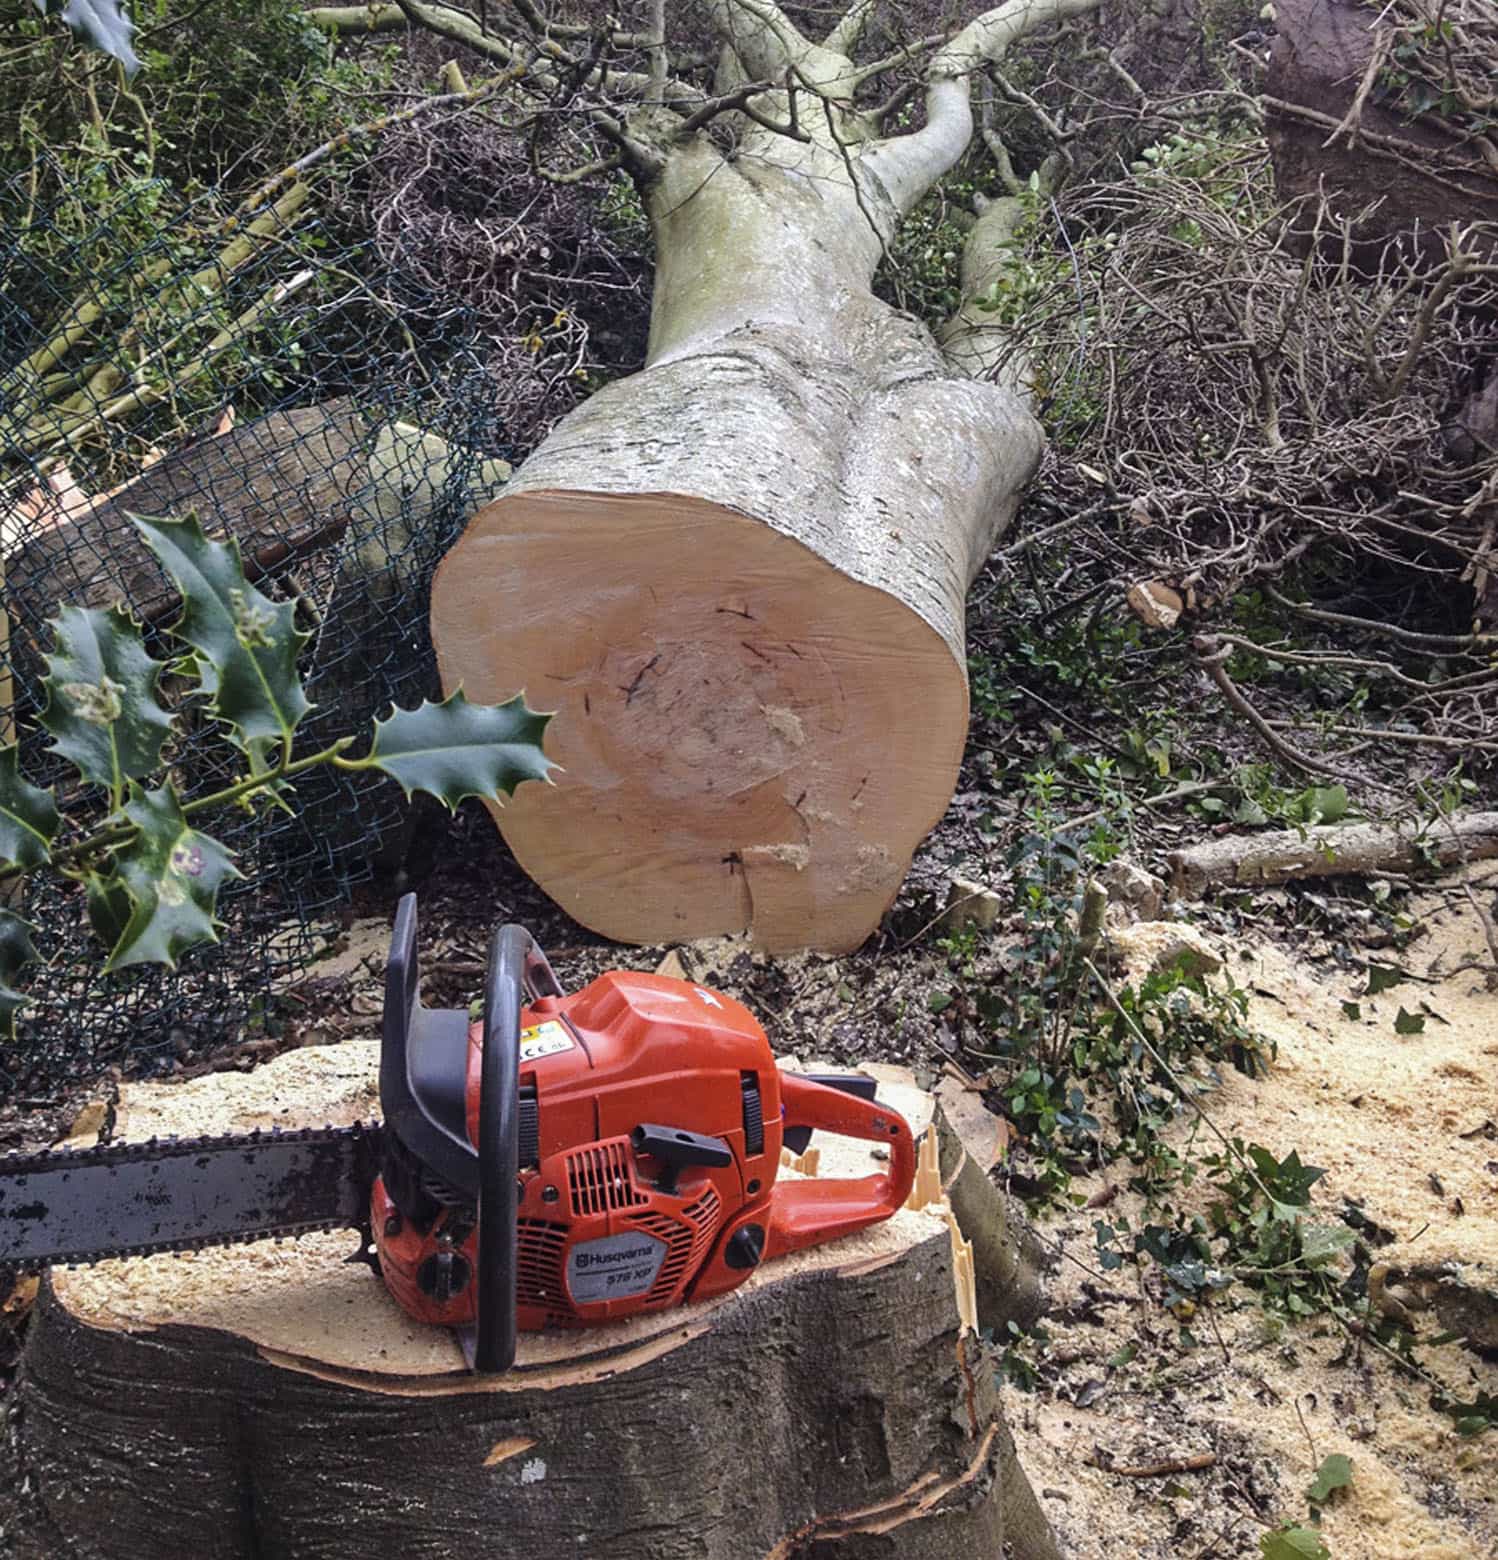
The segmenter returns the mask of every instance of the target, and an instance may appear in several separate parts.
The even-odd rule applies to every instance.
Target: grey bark
[[[1307,878],[1388,873],[1415,874],[1498,855],[1498,813],[1478,813],[1431,820],[1419,825],[1361,823],[1323,826],[1213,839],[1168,854],[1173,895],[1193,899],[1212,886],[1272,885]]]
[[[893,1268],[857,1277],[807,1277],[748,1296],[732,1322],[640,1369],[562,1390],[511,1388],[415,1398],[284,1369],[241,1338],[182,1329],[132,1333],[83,1326],[50,1293],[42,1300],[17,1387],[8,1448],[10,1479],[0,1512],[12,1560],[138,1560],[178,1551],[211,1560],[355,1560],[383,1552],[410,1560],[509,1560],[585,1553],[592,1560],[794,1560],[896,1555],[912,1560],[1001,1555],[1009,1506],[1035,1560],[1054,1556],[1002,1424],[989,1362],[960,1363],[952,1329],[948,1238],[940,1231]],[[527,1441],[536,1443],[487,1467],[496,1447]]]

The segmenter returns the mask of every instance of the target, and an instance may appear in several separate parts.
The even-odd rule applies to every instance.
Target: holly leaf
[[[50,845],[60,826],[61,820],[51,791],[32,785],[20,776],[18,766],[19,750],[16,745],[0,749],[0,864],[30,869],[50,859]]]
[[[133,797],[123,812],[138,831],[133,841],[114,852],[114,875],[101,881],[97,899],[91,894],[90,912],[98,925],[101,916],[119,912],[121,888],[129,896],[130,915],[105,964],[106,973],[140,963],[161,963],[173,968],[181,955],[196,944],[218,940],[214,918],[217,891],[224,881],[240,876],[224,847],[210,837],[190,828],[176,796],[168,786],[148,793],[132,786]]]
[[[1306,1491],[1307,1498],[1313,1507],[1319,1507],[1327,1502],[1334,1491],[1352,1485],[1352,1461],[1346,1454],[1331,1454],[1324,1459],[1318,1468],[1313,1482]]]
[[[107,876],[97,872],[90,872],[85,879],[87,914],[94,933],[106,947],[113,949],[123,936],[132,914],[132,900],[122,881],[112,874]]]
[[[128,76],[134,76],[142,64],[131,46],[131,38],[136,28],[118,0],[71,0],[62,13],[62,21],[91,44],[121,62]],[[38,10],[45,15],[47,11],[46,0],[35,0]]]
[[[147,777],[160,766],[162,747],[173,726],[173,716],[157,700],[155,689],[164,666],[147,653],[139,626],[128,612],[117,606],[104,610],[64,607],[50,624],[55,648],[47,658],[49,674],[43,681],[48,699],[38,721],[55,738],[49,749],[72,761],[85,781],[107,787],[118,798],[126,780]]]
[[[29,999],[13,987],[21,970],[39,958],[30,936],[30,925],[10,911],[0,909],[0,1038],[14,1039],[14,1016]]]
[[[551,763],[542,750],[542,737],[551,716],[528,709],[521,694],[502,704],[490,706],[470,704],[459,689],[440,704],[425,701],[417,710],[395,710],[387,720],[377,721],[369,763],[399,781],[408,798],[417,790],[434,796],[452,811],[467,796],[497,799],[501,793],[511,794],[524,779],[546,780]]]
[[[295,606],[270,600],[247,581],[237,544],[209,541],[194,515],[181,520],[130,516],[143,538],[173,579],[183,599],[183,611],[170,630],[196,652],[193,664],[202,691],[210,696],[212,712],[229,726],[231,738],[242,751],[253,755],[257,744],[285,744],[311,706],[302,688],[296,659],[309,636],[295,628]]]

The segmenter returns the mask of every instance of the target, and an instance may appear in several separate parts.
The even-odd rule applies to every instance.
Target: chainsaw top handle
[[[516,1304],[519,1106],[518,1076],[521,1014],[528,1002],[540,996],[562,996],[561,988],[545,956],[529,932],[517,925],[503,925],[494,930],[489,947],[484,993],[478,1144],[477,1342],[473,1361],[476,1372],[504,1372],[513,1362],[517,1343]]]

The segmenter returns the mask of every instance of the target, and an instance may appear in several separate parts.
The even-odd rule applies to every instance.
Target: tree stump
[[[126,1560],[179,1552],[208,1560],[341,1560],[383,1553],[406,1560],[548,1560],[576,1554],[594,1560],[948,1560],[951,1556],[1056,1558],[1048,1530],[1016,1461],[981,1345],[959,1329],[952,1285],[953,1241],[943,1212],[905,1210],[872,1231],[768,1265],[729,1297],[592,1330],[523,1335],[515,1370],[497,1378],[468,1376],[451,1334],[409,1322],[366,1267],[346,1263],[350,1234],[57,1271],[44,1283],[14,1391],[0,1501],[0,1549],[17,1560]],[[359,1042],[293,1052],[252,1073],[125,1089],[117,1137],[346,1122],[376,1115],[377,1046]],[[868,1146],[820,1138],[824,1174],[868,1173]],[[886,1081],[880,1088],[919,1125],[933,1113],[931,1097]]]

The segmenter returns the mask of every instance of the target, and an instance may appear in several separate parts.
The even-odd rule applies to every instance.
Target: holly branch
[[[550,764],[541,747],[549,716],[527,708],[521,695],[497,706],[472,705],[461,692],[375,721],[367,753],[355,755],[356,736],[344,736],[312,753],[296,754],[296,732],[311,708],[297,666],[307,636],[295,626],[295,605],[273,601],[248,582],[237,544],[210,541],[195,519],[130,517],[175,584],[184,606],[167,632],[176,652],[169,661],[152,657],[140,624],[126,608],[62,608],[54,620],[40,724],[52,739],[49,749],[76,770],[89,821],[66,816],[51,788],[34,784],[21,773],[19,744],[0,748],[0,885],[45,868],[82,885],[92,928],[106,951],[104,974],[142,963],[174,965],[190,947],[217,940],[216,902],[222,884],[240,875],[228,850],[191,821],[225,806],[289,805],[293,779],[318,766],[386,774],[406,790],[435,796],[451,810],[469,796],[498,800],[526,779],[546,779]],[[184,799],[171,772],[171,743],[182,718],[204,710],[238,754],[244,770],[212,794]],[[0,1033],[10,1034],[25,999],[17,980],[38,955],[28,923],[12,909],[0,909]],[[167,673],[186,684],[170,707],[162,701],[161,680]]]

